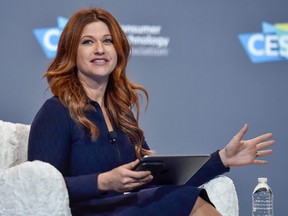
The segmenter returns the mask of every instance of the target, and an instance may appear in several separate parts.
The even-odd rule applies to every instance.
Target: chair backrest
[[[6,169],[19,164],[27,160],[27,149],[29,133],[30,129],[30,125],[27,125],[18,123],[14,123],[2,121],[0,119],[0,172],[1,172]]]

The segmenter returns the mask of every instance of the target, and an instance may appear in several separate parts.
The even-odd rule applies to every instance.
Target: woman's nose
[[[95,54],[104,54],[105,50],[104,52],[104,46],[102,42],[98,42],[96,43]]]

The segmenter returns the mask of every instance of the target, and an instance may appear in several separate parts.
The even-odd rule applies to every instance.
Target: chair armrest
[[[49,164],[44,162],[38,161],[28,162],[28,161],[5,170],[0,175],[0,215],[5,216],[36,215],[71,216],[68,193],[64,179],[61,173],[56,168]]]
[[[239,207],[237,193],[233,182],[229,177],[222,175],[221,175],[200,186],[206,190],[210,199],[222,216],[239,216]]]

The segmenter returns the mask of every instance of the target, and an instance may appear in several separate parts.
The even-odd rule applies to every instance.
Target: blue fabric
[[[157,186],[153,186],[149,185],[138,192],[132,192],[128,194],[113,192],[104,193],[98,190],[97,185],[97,177],[99,173],[105,172],[123,164],[130,162],[136,159],[134,147],[125,133],[116,128],[117,139],[115,143],[110,142],[108,136],[108,129],[101,110],[98,104],[92,101],[90,103],[95,107],[95,111],[88,111],[86,114],[91,121],[96,124],[99,129],[100,133],[97,141],[92,141],[88,130],[80,127],[72,120],[68,111],[61,103],[57,97],[52,97],[45,102],[35,117],[31,126],[28,148],[28,161],[41,160],[49,163],[56,167],[64,176],[67,187],[69,193],[70,203],[73,215],[123,215],[128,216],[133,215],[155,215],[159,216],[164,215],[189,215],[190,212],[199,194],[207,200],[209,200],[205,191],[196,187],[220,174],[229,171],[229,168],[224,167],[219,157],[218,151],[213,153],[210,160],[190,179],[186,185],[180,186],[171,185]],[[148,149],[148,145],[144,142],[144,147]]]

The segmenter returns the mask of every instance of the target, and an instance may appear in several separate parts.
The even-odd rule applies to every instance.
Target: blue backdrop
[[[131,79],[147,88],[150,95],[150,102],[148,110],[142,112],[141,124],[149,145],[159,153],[208,153],[224,147],[245,122],[250,126],[246,139],[268,132],[273,132],[277,143],[273,148],[274,154],[266,158],[271,162],[266,166],[234,167],[228,175],[233,179],[238,193],[241,216],[251,215],[251,194],[259,176],[267,177],[274,194],[275,215],[288,215],[287,200],[288,189],[285,185],[288,179],[287,169],[288,161],[287,157],[288,105],[287,97],[288,87],[287,83],[288,73],[287,67],[288,49],[288,1],[282,0],[247,0],[237,1],[229,0],[207,1],[186,0],[178,1],[152,0],[141,1],[125,0],[107,0],[103,1],[81,0],[58,0],[42,1],[0,0],[0,24],[1,28],[0,53],[1,64],[0,93],[1,104],[0,109],[0,120],[30,124],[41,105],[51,95],[42,76],[53,56],[59,35],[66,20],[78,9],[89,6],[98,7],[109,10],[119,21],[125,30],[133,46],[133,54],[128,69],[128,74]]]

